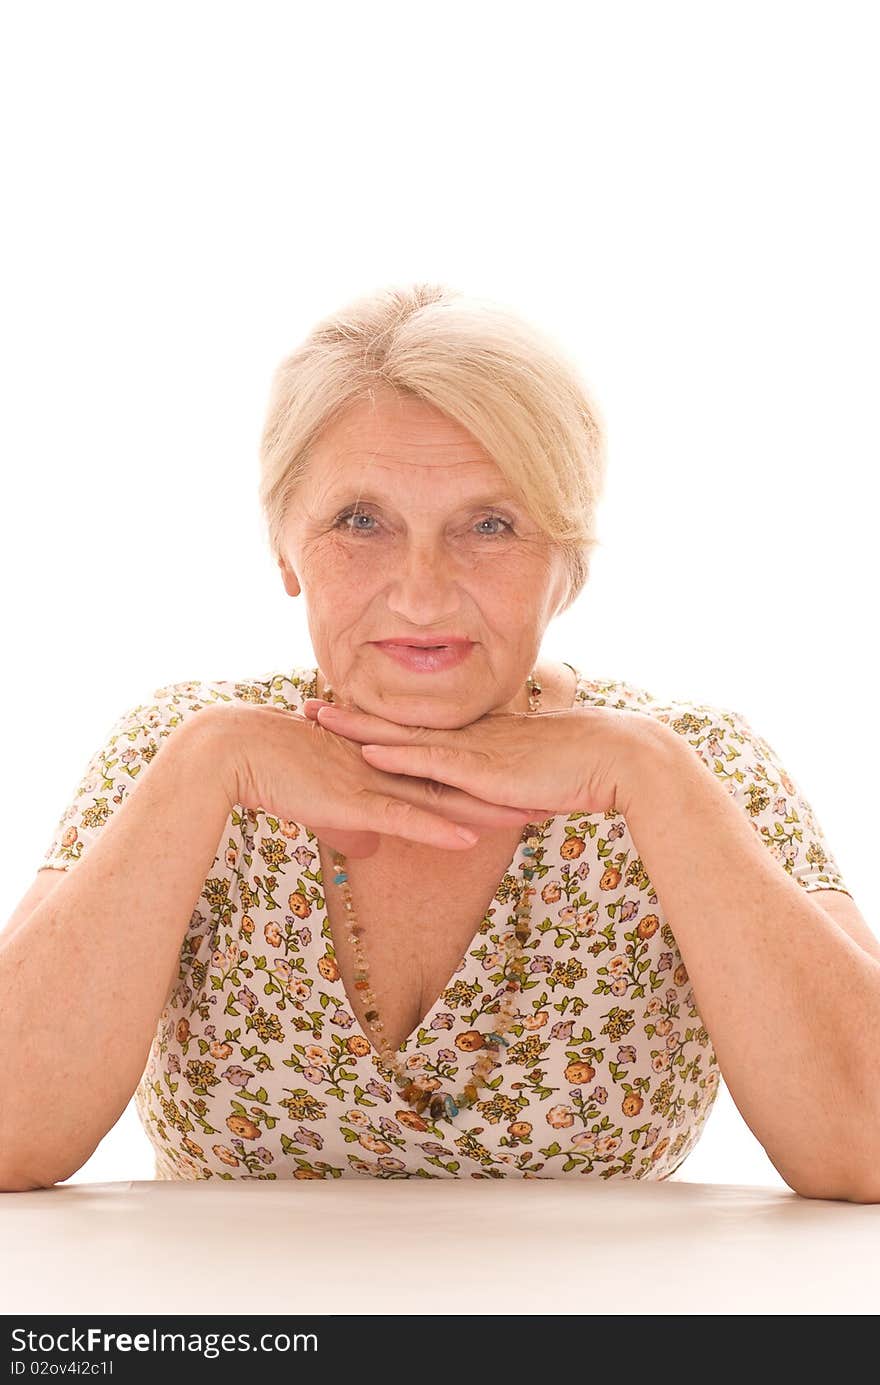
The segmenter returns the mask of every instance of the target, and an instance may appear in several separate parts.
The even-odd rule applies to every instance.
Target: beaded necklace
[[[536,890],[530,883],[535,873],[529,861],[523,868],[525,882],[514,911],[516,921],[513,933],[506,936],[502,945],[507,958],[505,992],[497,1011],[498,1019],[493,1031],[480,1038],[483,1052],[471,1069],[473,1076],[456,1094],[439,1092],[440,1079],[431,1077],[418,1081],[408,1073],[384,1037],[384,1026],[370,982],[369,964],[362,943],[363,928],[356,917],[343,853],[331,848],[335,871],[334,884],[340,887],[349,926],[348,939],[355,951],[355,986],[371,1005],[365,1015],[380,1053],[380,1060],[391,1073],[400,1090],[398,1095],[420,1115],[427,1107],[432,1120],[455,1117],[460,1109],[473,1106],[479,1097],[478,1087],[487,1085],[500,1045],[509,1046],[503,1036],[516,1020],[516,997],[522,986],[522,977],[527,965],[526,945],[530,934],[531,896]],[[540,842],[532,823],[522,829],[523,855],[532,859]],[[530,713],[538,712],[542,689],[532,671],[527,680]],[[333,702],[333,689],[325,684],[323,699]]]

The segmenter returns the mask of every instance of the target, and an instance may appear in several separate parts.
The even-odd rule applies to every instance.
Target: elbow
[[[794,1192],[803,1198],[866,1204],[880,1204],[880,1134],[875,1138],[873,1133],[878,1127],[873,1118],[858,1129],[850,1122],[840,1140],[835,1142],[835,1150],[828,1146],[823,1153],[820,1147],[813,1150],[809,1163],[805,1165],[802,1158],[795,1167],[774,1154],[771,1161],[779,1174]]]
[[[67,1176],[50,1177],[40,1174],[29,1168],[26,1160],[7,1160],[0,1164],[0,1192],[28,1192],[50,1188]]]
[[[799,1188],[793,1190],[803,1197],[824,1200],[837,1200],[869,1205],[874,1204],[880,1204],[880,1189],[873,1187],[865,1189],[852,1189],[845,1191],[836,1190],[832,1191],[826,1190],[822,1191],[806,1190]]]
[[[857,1203],[866,1204],[880,1204],[880,1184],[876,1171],[870,1179],[862,1180],[854,1184],[852,1190],[844,1195],[846,1200]]]
[[[783,1174],[787,1184],[799,1196],[809,1199],[844,1201],[862,1204],[880,1204],[880,1181],[876,1172],[870,1179],[853,1177],[833,1181],[818,1177],[805,1180],[801,1179],[792,1179]]]
[[[55,1186],[54,1182],[44,1181],[33,1178],[28,1175],[2,1170],[0,1174],[0,1193],[30,1192]]]

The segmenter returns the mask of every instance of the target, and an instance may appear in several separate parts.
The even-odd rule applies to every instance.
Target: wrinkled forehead
[[[463,486],[507,491],[505,479],[495,462],[461,424],[421,401],[397,399],[377,404],[359,403],[326,428],[310,448],[307,485],[313,499],[320,502],[340,490],[367,485],[397,491],[403,486],[431,495],[440,495],[446,487],[459,496]]]

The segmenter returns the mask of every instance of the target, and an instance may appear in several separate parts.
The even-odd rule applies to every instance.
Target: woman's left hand
[[[483,800],[524,810],[539,820],[558,814],[577,812],[598,813],[613,810],[626,814],[635,759],[645,744],[649,719],[631,710],[591,707],[544,713],[489,714],[462,728],[438,729],[405,726],[365,712],[310,698],[303,704],[303,713],[330,731],[362,744],[362,754],[369,764],[385,772],[407,774],[459,788]]]

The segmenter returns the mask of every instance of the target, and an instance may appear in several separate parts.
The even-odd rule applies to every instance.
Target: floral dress
[[[528,966],[516,1020],[476,1105],[434,1120],[405,1105],[352,1012],[331,942],[317,839],[306,825],[234,804],[195,910],[182,928],[178,980],[162,1013],[134,1099],[162,1179],[603,1177],[667,1178],[698,1141],[717,1095],[720,1073],[710,1037],[698,1012],[688,971],[622,814],[575,812],[545,820],[533,856],[524,855],[527,828],[472,942],[430,1011],[399,1049],[412,1073],[441,1077],[441,1090],[461,1089],[505,992],[505,937],[512,931],[526,863],[535,870]],[[658,718],[687,740],[733,796],[778,864],[806,890],[847,889],[809,803],[766,742],[738,712],[659,698],[623,681],[588,679],[578,674],[574,706],[627,708]],[[182,722],[217,700],[270,703],[299,712],[316,690],[317,668],[305,666],[251,680],[188,681],[166,686],[120,717],[92,758],[41,864],[56,869],[73,868]]]

